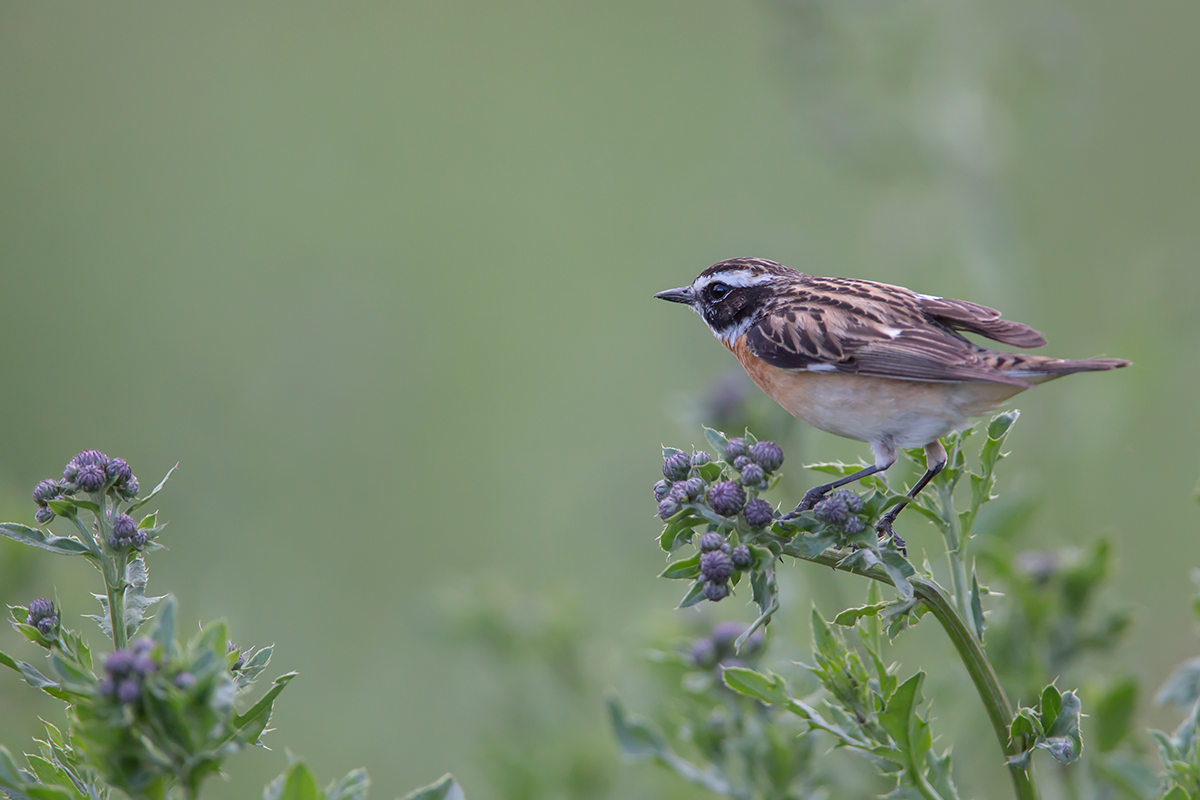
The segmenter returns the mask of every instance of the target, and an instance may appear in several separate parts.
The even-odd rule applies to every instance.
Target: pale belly
[[[969,426],[971,418],[991,412],[1024,389],[1005,384],[981,382],[925,382],[852,375],[783,371],[760,362],[743,365],[754,382],[791,414],[818,429],[844,437],[872,443],[910,448],[924,446],[954,430]]]

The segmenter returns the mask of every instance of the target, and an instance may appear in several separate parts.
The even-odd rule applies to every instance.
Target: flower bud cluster
[[[743,664],[760,655],[763,649],[764,637],[761,629],[757,630],[749,636],[739,652],[734,652],[734,644],[745,628],[741,623],[734,621],[726,621],[716,624],[709,635],[695,640],[690,648],[689,659],[694,666],[703,669],[711,669],[719,665],[727,666]]]
[[[105,677],[98,683],[98,690],[101,695],[115,698],[122,704],[133,704],[141,698],[143,685],[147,678],[159,671],[161,665],[153,658],[154,642],[146,637],[141,637],[131,642],[128,648],[113,651],[107,658],[104,665]]]
[[[126,550],[131,547],[141,551],[147,543],[148,537],[145,531],[139,529],[134,519],[127,514],[119,513],[112,518],[111,527],[112,531],[108,538],[109,547],[116,551]]]
[[[736,572],[748,570],[754,566],[755,558],[749,547],[743,543],[733,547],[722,533],[715,531],[709,531],[702,535],[697,543],[700,551],[698,566],[705,599],[715,602],[725,598],[730,594],[729,580]]]
[[[49,479],[39,482],[34,490],[33,495],[38,507],[35,513],[35,520],[40,524],[47,524],[55,518],[55,513],[48,503],[53,500],[61,500],[80,492],[95,494],[106,491],[111,492],[116,498],[128,501],[136,498],[139,491],[138,481],[128,464],[122,458],[111,458],[97,450],[85,450],[74,457],[66,466],[61,480]]]
[[[698,577],[705,600],[718,601],[731,594],[730,580],[739,573],[753,568],[756,558],[748,545],[740,543],[734,548],[722,531],[735,527],[742,531],[760,531],[770,526],[777,514],[771,504],[755,495],[769,486],[774,471],[781,467],[784,459],[781,448],[772,441],[751,442],[737,436],[725,443],[719,454],[718,471],[708,466],[714,460],[710,452],[698,451],[690,455],[670,450],[663,463],[663,478],[654,485],[659,517],[668,522],[690,504],[706,506],[716,515],[732,522],[720,523],[699,539]]]
[[[739,473],[738,482],[743,486],[760,490],[766,488],[772,473],[776,471],[782,466],[784,459],[781,448],[772,441],[760,441],[751,445],[741,436],[728,441],[725,450],[725,458]]]
[[[34,627],[46,638],[53,638],[59,627],[60,619],[53,603],[48,599],[33,600],[28,607],[28,615],[25,623]]]
[[[703,451],[697,451],[690,456],[679,451],[665,458],[662,470],[665,477],[654,485],[654,496],[659,505],[658,510],[659,515],[665,522],[680,511],[687,502],[702,502],[708,489],[708,482],[697,473],[696,469],[712,461],[711,455]]]
[[[860,515],[864,507],[862,499],[852,491],[842,488],[832,493],[819,502],[813,509],[814,516],[820,521],[846,534],[852,535],[862,532],[867,526]]]

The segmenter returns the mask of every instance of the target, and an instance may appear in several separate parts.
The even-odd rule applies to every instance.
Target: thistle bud
[[[765,473],[762,467],[752,462],[745,465],[741,470],[740,476],[742,485],[756,487],[765,482]]]
[[[668,520],[680,511],[681,506],[674,496],[669,495],[659,502],[658,509],[658,514],[663,521]]]
[[[745,505],[746,499],[744,490],[737,483],[730,481],[723,481],[711,486],[708,495],[708,503],[716,513],[726,517],[732,517],[737,515]]]
[[[696,477],[688,479],[681,484],[684,493],[688,501],[695,501],[702,497],[707,486],[707,483],[702,478]]]
[[[699,560],[700,573],[708,583],[723,583],[728,580],[734,571],[734,567],[731,557],[721,550],[715,550],[702,553]]]
[[[664,475],[668,480],[677,481],[685,480],[688,476],[691,464],[690,459],[686,454],[680,453],[676,453],[667,458],[664,463],[662,469]]]
[[[743,515],[746,522],[752,529],[758,529],[762,528],[771,522],[774,516],[773,510],[771,506],[767,501],[760,499],[756,499],[747,503],[743,511]]]
[[[772,472],[780,468],[784,460],[783,452],[778,445],[770,441],[760,441],[749,448],[748,455],[767,472]]]
[[[57,480],[47,479],[38,483],[33,492],[33,496],[36,502],[40,505],[44,505],[47,501],[55,498],[59,496],[61,492],[61,488],[60,484]]]

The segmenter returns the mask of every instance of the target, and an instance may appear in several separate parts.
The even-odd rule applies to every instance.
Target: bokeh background
[[[272,752],[239,756],[209,797],[253,797],[293,750],[326,778],[366,764],[385,798],[454,770],[473,799],[521,795],[499,785],[494,744],[522,724],[523,681],[540,668],[496,657],[505,636],[552,616],[577,638],[590,675],[544,721],[593,741],[597,776],[615,763],[595,685],[639,692],[627,676],[654,632],[678,624],[677,587],[654,578],[662,563],[649,487],[658,475],[660,443],[699,444],[707,390],[733,363],[694,316],[650,298],[730,255],[767,256],[808,272],[869,278],[989,304],[1044,331],[1056,356],[1124,356],[1134,369],[1073,378],[1023,395],[1000,490],[1041,499],[1026,534],[1029,545],[1079,545],[1108,534],[1119,550],[1114,601],[1133,608],[1136,624],[1118,665],[1153,685],[1197,647],[1189,609],[1200,519],[1196,504],[1200,319],[1199,5],[1068,0],[861,2],[802,0],[457,3],[285,4],[5,4],[0,7],[0,506],[5,518],[32,523],[31,487],[88,446],[127,458],[146,487],[181,463],[160,504],[170,550],[151,561],[151,588],[177,594],[185,619],[228,618],[239,642],[277,645],[273,672],[301,671],[278,705]],[[0,601],[17,602],[56,591],[67,608],[89,613],[90,568],[64,559],[31,558],[0,541]],[[8,674],[0,675],[0,741],[17,751],[57,708]],[[783,441],[796,481],[802,461],[865,457],[867,448],[794,426]],[[642,765],[596,782],[595,794],[704,796]],[[835,612],[819,581],[797,565],[779,633],[803,641],[808,599]],[[509,621],[490,649],[460,645],[444,632],[483,609]],[[905,538],[936,553],[934,529],[909,518]],[[749,622],[754,612],[735,599],[719,611]],[[978,797],[1008,790],[1002,782],[969,784]],[[0,649],[21,649],[14,631],[0,631]],[[1174,724],[1145,702],[1146,722]],[[978,711],[941,706],[942,718]]]

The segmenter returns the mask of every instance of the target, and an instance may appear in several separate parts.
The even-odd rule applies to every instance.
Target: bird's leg
[[[905,543],[894,531],[892,526],[897,516],[925,487],[944,468],[947,461],[946,452],[940,441],[936,440],[925,447],[927,470],[906,495],[906,499],[889,509],[878,521],[875,527],[880,538],[890,537],[901,551],[905,551]]]
[[[891,464],[881,465],[877,463],[827,484],[817,486],[808,490],[801,501],[796,507],[794,511],[784,516],[783,519],[792,519],[800,513],[811,509],[829,492],[834,489],[885,470]]]

